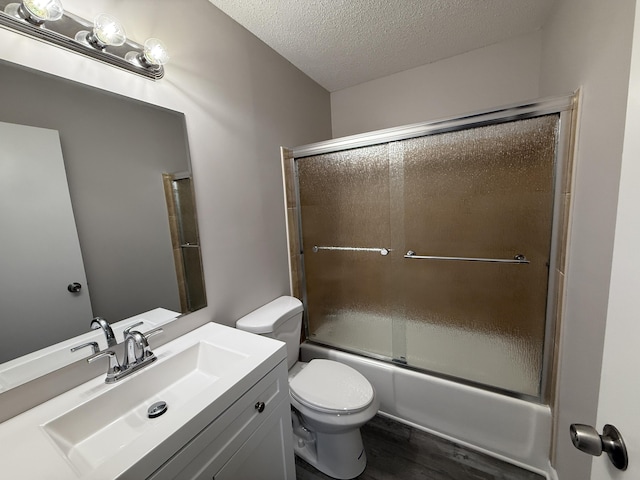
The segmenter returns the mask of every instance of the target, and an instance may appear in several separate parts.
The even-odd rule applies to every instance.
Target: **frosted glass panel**
[[[404,178],[406,233],[406,244],[419,255],[427,250],[432,255],[453,255],[469,257],[508,257],[520,252],[535,260],[547,259],[549,250],[553,192],[553,170],[555,155],[557,116],[542,117],[409,140],[402,142],[404,150]]]
[[[549,115],[368,147],[296,160],[299,184],[302,238],[310,339],[345,349],[406,362],[409,366],[518,393],[539,396],[542,367],[553,207],[558,115]],[[512,264],[461,261],[404,259],[404,255],[409,249],[422,256],[513,259],[515,255],[525,255],[529,264]],[[372,251],[347,249],[388,248],[388,256]]]
[[[511,259],[517,254],[524,254],[531,264],[514,264],[406,259],[398,301],[406,321],[407,361],[410,365],[530,395],[538,395],[542,364],[553,205],[553,178],[558,116],[546,116],[404,141],[404,183],[405,247],[418,255],[433,256]]]
[[[306,284],[308,324],[311,338],[331,345],[387,356],[391,355],[391,329],[393,300],[389,294],[388,268],[390,259],[376,251],[322,250],[327,247],[354,248],[388,248],[390,240],[389,215],[389,172],[387,146],[383,145],[301,159],[297,163],[300,196],[301,222]],[[321,247],[314,254],[313,247]]]

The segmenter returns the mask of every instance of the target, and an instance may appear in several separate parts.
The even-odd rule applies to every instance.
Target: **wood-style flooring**
[[[539,480],[544,480],[544,477],[481,453],[381,416],[376,416],[361,429],[368,460],[366,470],[357,478],[363,480]],[[318,471],[296,456],[296,468],[297,480],[331,480],[331,478]]]

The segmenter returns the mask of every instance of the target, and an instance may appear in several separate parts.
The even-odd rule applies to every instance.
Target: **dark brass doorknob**
[[[600,456],[603,451],[608,454],[609,458],[615,467],[621,470],[626,470],[628,463],[628,456],[626,448],[620,432],[613,426],[608,424],[604,426],[602,435],[599,435],[595,429],[591,425],[577,424],[570,425],[570,433],[572,442],[575,447],[584,452],[594,456]]]
[[[82,285],[81,284],[77,282],[73,282],[67,286],[67,290],[72,293],[77,293],[81,291]]]

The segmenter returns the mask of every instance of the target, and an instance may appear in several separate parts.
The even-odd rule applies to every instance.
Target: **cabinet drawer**
[[[192,440],[148,478],[155,480],[198,479],[203,471],[216,471],[222,467],[269,415],[276,406],[285,398],[288,403],[288,384],[286,364],[284,361],[257,383]]]

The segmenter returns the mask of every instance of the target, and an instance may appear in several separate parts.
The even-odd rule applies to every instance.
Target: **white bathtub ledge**
[[[328,358],[346,363],[362,373],[372,384],[380,401],[380,413],[393,419],[479,451],[550,478],[554,478],[549,462],[551,431],[551,412],[549,407],[513,398],[405,369],[383,362],[311,344],[303,344],[301,348],[302,361],[308,361],[313,358]]]

